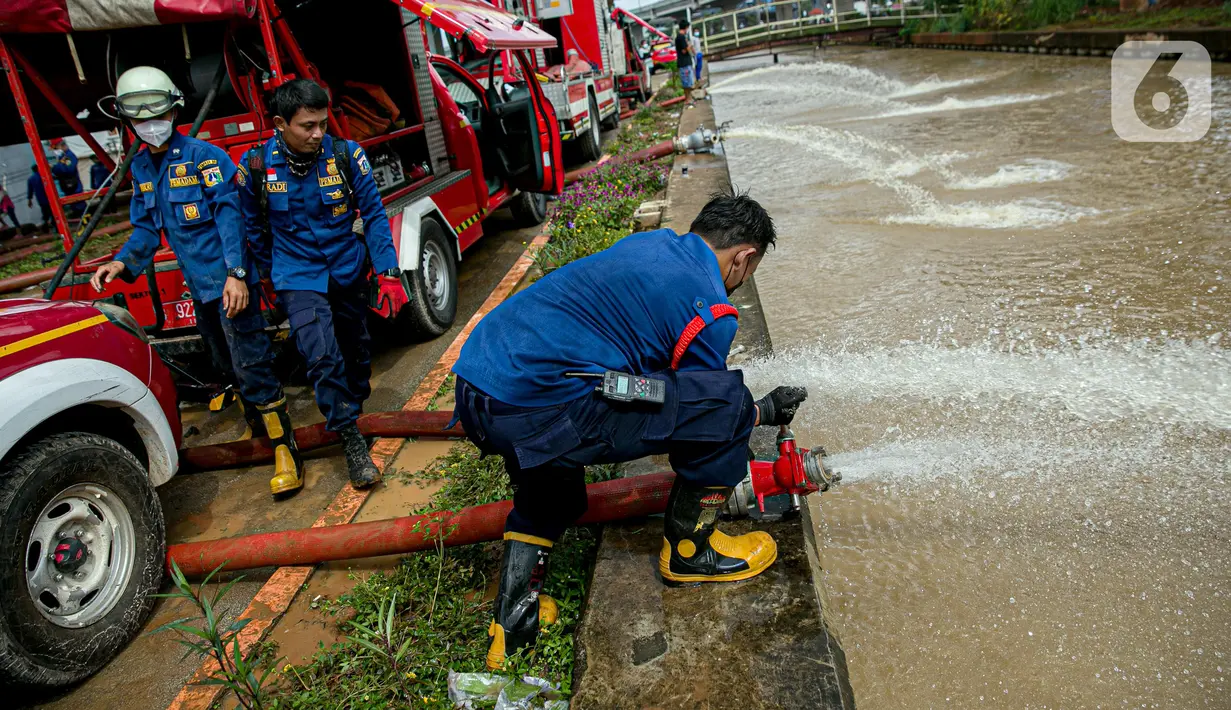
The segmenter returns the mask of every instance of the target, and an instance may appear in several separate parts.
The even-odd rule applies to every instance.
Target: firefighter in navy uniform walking
[[[249,285],[258,282],[246,241],[236,182],[237,169],[225,151],[206,142],[185,136],[173,129],[178,107],[184,107],[184,98],[165,73],[154,67],[136,67],[125,72],[117,81],[116,107],[147,147],[134,158],[131,169],[135,194],[129,207],[133,233],[113,261],[99,268],[91,282],[97,291],[118,276],[132,282],[150,265],[161,244],[160,230],[174,250],[195,305],[198,328],[216,365],[235,376],[250,428],[264,428],[275,448],[275,474],[270,483],[274,495],[296,491],[303,486],[302,468],[285,399],[273,367],[274,354],[256,298],[250,298]]]
[[[274,138],[247,153],[239,166],[242,204],[249,238],[262,269],[268,267],[278,299],[287,312],[295,342],[305,361],[328,430],[341,434],[352,486],[365,489],[381,479],[356,422],[370,393],[371,359],[368,326],[369,270],[387,277],[400,278],[389,222],[365,154],[358,144],[326,135],[329,100],[327,92],[312,80],[296,79],[276,88],[270,100],[276,130]],[[363,221],[362,237],[353,230],[356,210]]]
[[[496,308],[476,326],[457,360],[456,415],[482,453],[502,455],[514,489],[514,507],[506,519],[504,557],[487,661],[490,668],[500,668],[509,654],[534,642],[541,624],[555,619],[556,603],[540,593],[550,551],[558,537],[586,511],[585,465],[626,461],[666,453],[677,475],[667,505],[659,570],[667,584],[736,581],[759,575],[776,559],[776,544],[766,532],[730,537],[715,528],[716,519],[733,489],[747,475],[750,436],[754,425],[787,425],[808,394],[800,387],[778,387],[755,403],[738,370],[726,370],[726,360],[736,332],[738,312],[727,297],[752,275],[775,236],[772,220],[760,205],[745,195],[718,195],[705,206],[684,236],[667,229],[628,236],[604,251],[559,268]],[[610,373],[648,376],[659,383],[652,391],[641,387]]]

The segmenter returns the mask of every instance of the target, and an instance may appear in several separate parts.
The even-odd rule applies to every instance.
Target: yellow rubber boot
[[[260,417],[274,450],[274,462],[275,474],[270,481],[271,492],[276,496],[290,493],[301,489],[304,483],[302,462],[297,449],[287,407],[287,403],[285,397],[276,402],[258,407]]]
[[[554,542],[548,539],[519,533],[506,532],[500,587],[496,600],[495,617],[489,626],[488,633],[492,640],[487,655],[487,668],[494,670],[502,669],[508,656],[534,643],[537,638],[540,626],[555,623],[559,615],[558,606],[554,599],[540,593],[546,575],[549,554]]]
[[[736,536],[729,536],[714,528],[717,518],[731,492],[732,488],[698,486],[677,475],[669,498],[664,524],[664,538],[659,565],[664,582],[670,586],[706,582],[729,582],[749,579],[766,570],[777,558],[776,544],[769,534],[758,531]]]

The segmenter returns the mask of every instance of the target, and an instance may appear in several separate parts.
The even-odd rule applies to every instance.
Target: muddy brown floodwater
[[[1231,665],[1231,338],[1231,159],[1231,67],[1214,65],[1213,124],[1206,138],[1192,143],[1137,144],[1121,141],[1111,129],[1109,60],[918,50],[841,49],[767,66],[764,59],[719,63],[712,78],[714,109],[734,127],[726,143],[733,180],[762,200],[777,220],[781,242],[757,275],[777,356],[747,369],[756,393],[782,382],[805,383],[813,394],[795,426],[801,442],[824,443],[846,482],[820,500],[826,610],[844,645],[857,704],[864,708],[1228,708]]]

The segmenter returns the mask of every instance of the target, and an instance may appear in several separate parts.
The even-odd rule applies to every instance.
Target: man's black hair
[[[687,29],[690,25],[689,21],[686,19],[680,21],[679,26],[680,29]]]
[[[276,116],[280,116],[289,123],[300,109],[318,110],[328,108],[330,103],[330,97],[327,91],[314,81],[307,79],[295,79],[280,86],[275,89],[270,99],[271,112]]]
[[[762,206],[745,192],[715,192],[690,226],[690,231],[702,237],[716,250],[725,249],[747,244],[756,246],[761,254],[776,243],[776,234],[772,218]]]

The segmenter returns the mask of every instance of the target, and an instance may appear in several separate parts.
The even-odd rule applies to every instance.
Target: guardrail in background
[[[870,14],[860,10],[852,10],[840,13],[828,12],[809,14],[820,7],[819,0],[782,0],[694,20],[701,28],[703,49],[706,55],[720,53],[731,49],[786,37],[804,37],[863,28],[900,26],[913,19],[932,19],[944,16],[954,16],[960,13],[960,6],[941,12],[937,4],[932,2],[931,7],[921,4],[909,7],[903,2],[897,10],[870,8]],[[783,14],[792,16],[780,19]]]

